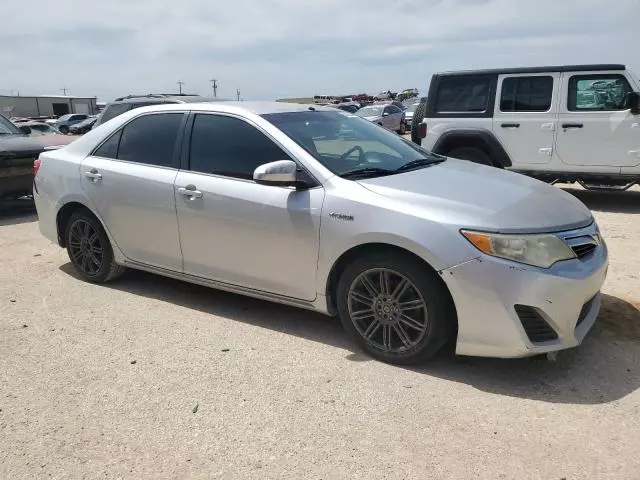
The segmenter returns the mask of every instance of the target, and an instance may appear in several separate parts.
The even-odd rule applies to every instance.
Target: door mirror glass
[[[382,115],[384,117],[388,116],[389,114],[389,112],[388,111],[384,111]]]
[[[640,92],[629,92],[626,97],[625,102],[626,107],[629,108],[632,114],[636,115],[640,114]]]
[[[19,128],[23,134],[27,135],[31,134],[32,131],[30,127],[26,125],[20,125]]]
[[[256,183],[268,185],[287,186],[295,186],[297,183],[297,167],[296,163],[290,160],[282,160],[268,163],[258,166],[253,173],[253,178]]]

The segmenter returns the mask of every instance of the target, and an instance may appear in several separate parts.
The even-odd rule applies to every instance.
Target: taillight
[[[427,124],[425,123],[421,123],[419,126],[419,134],[420,138],[425,138],[427,135]]]
[[[41,164],[41,160],[38,158],[34,160],[33,167],[33,176],[35,177],[39,169]]]

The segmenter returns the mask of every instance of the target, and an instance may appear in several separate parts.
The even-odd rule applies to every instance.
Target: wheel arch
[[[325,287],[325,293],[327,304],[327,310],[332,315],[336,314],[336,298],[338,282],[343,271],[355,258],[372,253],[378,253],[382,252],[386,253],[406,256],[411,258],[433,272],[441,282],[451,298],[451,304],[455,306],[448,287],[442,279],[439,271],[424,258],[411,250],[391,243],[379,242],[380,241],[363,243],[353,246],[342,253],[333,263],[326,280]]]
[[[494,163],[496,167],[503,168],[512,166],[511,160],[504,148],[495,136],[489,130],[471,129],[461,130],[460,128],[443,133],[438,139],[434,145],[432,151],[442,155],[446,155],[455,148],[464,147],[472,147],[480,149],[488,155]]]
[[[60,247],[65,248],[66,246],[66,241],[65,234],[67,225],[73,213],[79,210],[84,210],[97,219],[100,223],[109,237],[108,231],[99,216],[88,206],[77,199],[74,199],[67,202],[57,211],[56,218],[56,224],[58,243]]]

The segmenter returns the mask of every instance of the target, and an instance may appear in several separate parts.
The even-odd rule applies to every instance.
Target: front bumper
[[[456,353],[462,355],[500,357],[506,358],[530,356],[574,347],[580,344],[595,322],[601,305],[600,289],[605,279],[608,267],[608,251],[603,241],[592,253],[584,258],[559,262],[549,269],[543,269],[520,264],[484,255],[473,260],[441,272],[443,279],[449,288],[455,303],[458,317],[458,335]],[[516,305],[524,306],[533,311],[555,331],[557,338],[545,341],[532,341],[515,309]]]

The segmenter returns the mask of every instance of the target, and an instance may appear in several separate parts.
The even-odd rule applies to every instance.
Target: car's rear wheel
[[[466,160],[476,163],[489,166],[493,166],[493,163],[490,157],[483,151],[478,148],[472,147],[458,147],[460,148],[455,148],[448,153],[447,156],[454,158]]]
[[[83,210],[78,210],[72,214],[66,228],[65,239],[69,258],[80,275],[87,281],[97,283],[106,282],[115,278],[123,273],[125,268],[115,263],[113,252],[107,235],[99,221],[91,214]]]
[[[404,255],[374,254],[358,259],[346,268],[339,279],[337,294],[337,307],[344,328],[365,351],[377,359],[390,363],[405,364],[420,363],[433,355],[447,342],[455,328],[455,312],[450,295],[442,282],[432,270],[414,259]]]

